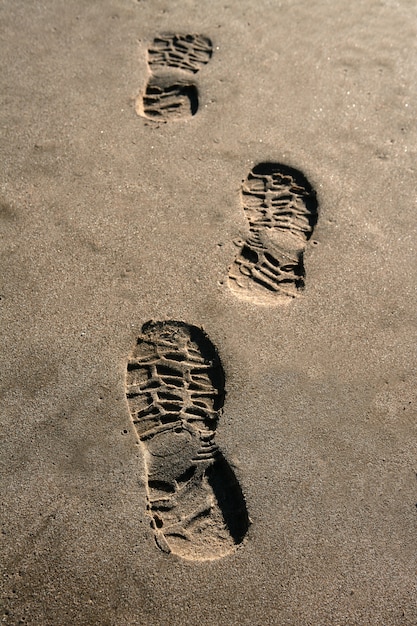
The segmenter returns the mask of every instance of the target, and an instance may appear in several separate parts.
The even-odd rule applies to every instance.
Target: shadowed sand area
[[[8,626],[69,626],[353,625],[416,626],[416,536],[416,230],[417,6],[413,1],[244,0],[238,1],[84,0],[5,0],[0,3],[2,68],[0,74],[1,164],[0,168],[1,300],[1,577],[0,622]],[[146,342],[148,324],[161,323],[161,332]]]

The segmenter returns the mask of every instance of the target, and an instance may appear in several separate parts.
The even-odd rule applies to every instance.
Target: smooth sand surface
[[[414,0],[316,0],[213,0],[209,2],[157,0],[3,0],[0,4],[2,68],[1,75],[1,326],[2,624],[39,626],[294,625],[416,625],[416,493],[416,285],[417,7]],[[243,543],[232,554],[209,561],[187,560],[157,548],[146,507],[146,476],[143,451],[125,399],[125,370],[135,340],[148,320],[177,320],[203,328],[217,349],[224,369],[226,396],[215,439],[241,486],[251,523]],[[241,202],[241,183],[258,163],[279,162],[302,172],[318,194],[318,223],[305,251],[305,288],[299,298],[266,306],[237,297],[228,284],[228,271],[238,251],[234,241],[248,237],[248,224]],[[138,98],[149,78],[147,51],[155,36],[162,33],[200,33],[213,41],[213,57],[194,76],[201,97],[196,115],[159,124],[137,115]]]

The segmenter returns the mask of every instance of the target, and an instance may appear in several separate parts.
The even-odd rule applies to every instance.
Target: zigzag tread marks
[[[249,222],[249,234],[229,270],[228,283],[231,290],[238,296],[258,303],[275,304],[295,298],[303,288],[305,273],[303,259],[305,247],[313,232],[318,216],[318,208],[315,191],[301,172],[280,163],[261,163],[252,169],[243,183],[241,195],[243,208]]]
[[[210,60],[213,50],[212,42],[209,38],[202,35],[194,34],[166,34],[155,38],[152,44],[148,50],[148,63],[154,72],[157,68],[164,69],[171,67],[195,73]]]
[[[148,509],[156,543],[164,552],[172,552],[186,559],[199,560],[213,560],[233,552],[245,537],[249,522],[244,498],[236,477],[214,441],[216,428],[224,396],[224,373],[216,349],[201,329],[175,321],[146,323],[129,358],[126,374],[126,397],[133,423],[137,431],[145,457]]]
[[[166,122],[172,120],[183,120],[193,116],[197,113],[199,106],[199,91],[194,76],[201,68],[209,62],[213,52],[213,46],[211,41],[208,37],[198,34],[163,34],[154,39],[148,50],[148,64],[151,74],[142,93],[136,99],[136,113],[153,121]]]

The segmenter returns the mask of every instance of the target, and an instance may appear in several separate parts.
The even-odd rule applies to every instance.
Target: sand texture
[[[414,0],[239,0],[88,0],[1,0],[0,108],[1,364],[1,566],[0,623],[9,626],[415,626],[417,622],[417,385],[417,262],[417,5]]]

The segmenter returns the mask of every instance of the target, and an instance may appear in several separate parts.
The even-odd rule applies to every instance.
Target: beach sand
[[[158,0],[2,1],[0,7],[2,29],[0,214],[2,279],[0,289],[1,332],[2,530],[1,624],[29,626],[302,625],[416,625],[416,590],[416,422],[416,294],[417,8],[414,1],[240,0],[202,2]],[[225,399],[217,409],[215,441],[240,488],[248,518],[240,539],[231,545],[226,531],[224,549],[197,553],[192,539],[187,555],[157,547],[149,510],[149,444],[140,441],[126,397],[126,368],[136,341],[150,319],[204,329],[224,373],[224,382],[212,388]],[[242,191],[250,172],[264,162],[293,168],[305,177],[317,197],[318,219],[311,237],[303,241],[305,286],[292,297],[271,297],[261,304],[249,290],[240,298],[227,275],[250,231]],[[211,41],[211,52],[181,91],[190,107],[159,121],[147,118],[143,90],[170,80],[148,55],[155,38],[165,33],[202,35]],[[219,513],[213,523],[220,536]]]

